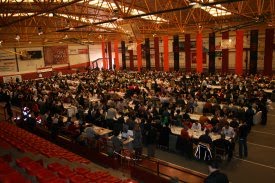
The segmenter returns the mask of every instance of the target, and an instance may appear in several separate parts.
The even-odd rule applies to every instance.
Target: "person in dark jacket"
[[[246,123],[241,120],[240,120],[239,133],[239,157],[241,158],[246,157],[248,156],[247,143],[248,128],[246,124]]]
[[[219,166],[219,162],[216,160],[211,160],[210,162],[209,160],[208,166],[209,170],[209,174],[205,180],[204,179],[204,183],[229,183],[229,181],[227,175],[221,172],[220,173]]]
[[[142,135],[141,130],[138,124],[136,124],[134,128],[133,135],[134,140],[133,141],[133,147],[135,151],[135,157],[136,159],[140,159],[142,154]]]
[[[211,147],[212,143],[212,140],[210,136],[209,135],[210,131],[207,129],[206,131],[205,129],[205,134],[201,135],[199,138],[199,142],[205,143],[210,145]]]
[[[245,118],[247,122],[248,131],[249,133],[253,124],[253,117],[255,113],[254,112],[251,105],[250,105],[246,111],[245,114]]]
[[[151,125],[149,125],[149,129],[148,129],[146,137],[147,137],[147,155],[150,159],[150,157],[154,157],[155,156],[155,152],[157,139],[156,140],[157,136],[157,132],[155,128]]]

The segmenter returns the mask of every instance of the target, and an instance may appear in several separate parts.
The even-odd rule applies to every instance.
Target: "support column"
[[[164,50],[163,55],[163,63],[164,71],[167,72],[169,71],[169,57],[168,42],[168,36],[163,36],[163,50],[164,48],[163,52]]]
[[[216,57],[215,52],[215,33],[209,33],[209,67],[208,65],[209,69],[208,68],[209,72],[210,73],[215,73],[215,55]]]
[[[160,70],[159,67],[160,63],[159,50],[159,37],[154,37],[154,43],[155,57],[155,68],[157,71]]]
[[[258,30],[251,30],[250,35],[250,62],[249,73],[252,74],[256,74],[257,72],[257,68],[258,52]]]
[[[242,75],[243,73],[243,43],[244,31],[242,30],[237,30],[236,33],[236,55],[235,62],[236,60],[235,67],[235,73],[238,75]]]
[[[179,37],[178,35],[174,35],[173,38],[173,44],[174,60],[174,70],[177,71],[179,70]]]
[[[273,45],[274,39],[274,29],[266,29],[265,32],[265,46],[264,63],[264,74],[267,75],[272,75],[272,66],[273,54],[273,50],[275,45]]]

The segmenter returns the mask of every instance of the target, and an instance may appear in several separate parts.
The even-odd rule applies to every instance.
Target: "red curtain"
[[[159,70],[159,38],[158,37],[154,37],[154,42],[155,56],[155,69],[158,70]]]
[[[203,46],[202,37],[202,33],[198,33],[196,39],[196,65],[197,63],[196,70],[199,74],[200,73],[203,71],[202,65],[203,61]]]
[[[118,40],[115,40],[114,43],[115,59],[115,68],[113,69],[119,70],[120,66],[119,65],[119,57],[118,44]]]
[[[163,36],[163,47],[164,51],[163,56],[163,63],[164,71],[167,71],[165,72],[169,71],[169,57],[168,42],[168,36]]]
[[[139,39],[137,42],[137,63],[138,71],[140,71],[142,67],[142,49],[141,45],[142,47],[142,43]]]
[[[185,57],[185,62],[186,72],[191,72],[191,47],[190,34],[185,34],[185,41],[184,45]]]
[[[271,75],[272,73],[272,65],[273,51],[274,47],[273,49],[274,33],[274,29],[266,29],[265,32],[265,46],[264,63],[264,74],[267,75]]]
[[[244,31],[242,30],[237,30],[236,33],[236,57],[235,62],[236,60],[235,67],[235,72],[236,74],[241,75],[243,72],[243,41]]]
[[[105,43],[106,42],[102,41],[102,53],[103,67],[105,69],[107,69],[107,65],[105,53]]]

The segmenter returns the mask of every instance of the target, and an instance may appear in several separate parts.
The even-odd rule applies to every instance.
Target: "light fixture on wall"
[[[16,34],[15,40],[19,41],[20,39],[20,35],[18,34]]]
[[[43,29],[40,27],[38,27],[38,34],[39,36],[43,34]]]
[[[65,36],[64,35],[63,39],[68,39],[68,35],[66,33]]]

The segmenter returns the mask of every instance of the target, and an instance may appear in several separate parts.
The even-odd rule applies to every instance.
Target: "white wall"
[[[37,68],[40,68],[45,66],[44,61],[43,47],[31,47],[27,48],[19,48],[18,47],[17,52],[26,51],[41,51],[42,53],[42,58],[38,59],[25,60],[21,60],[19,56],[16,58],[18,58],[18,62],[19,72],[29,71],[32,72],[36,72]]]
[[[15,53],[14,55],[15,49],[6,49],[4,50],[0,50],[0,75],[13,72],[17,72],[17,67]]]
[[[68,46],[69,52],[69,63],[70,65],[74,65],[83,64],[89,62],[89,50],[88,46],[84,45],[78,45],[76,46]]]

